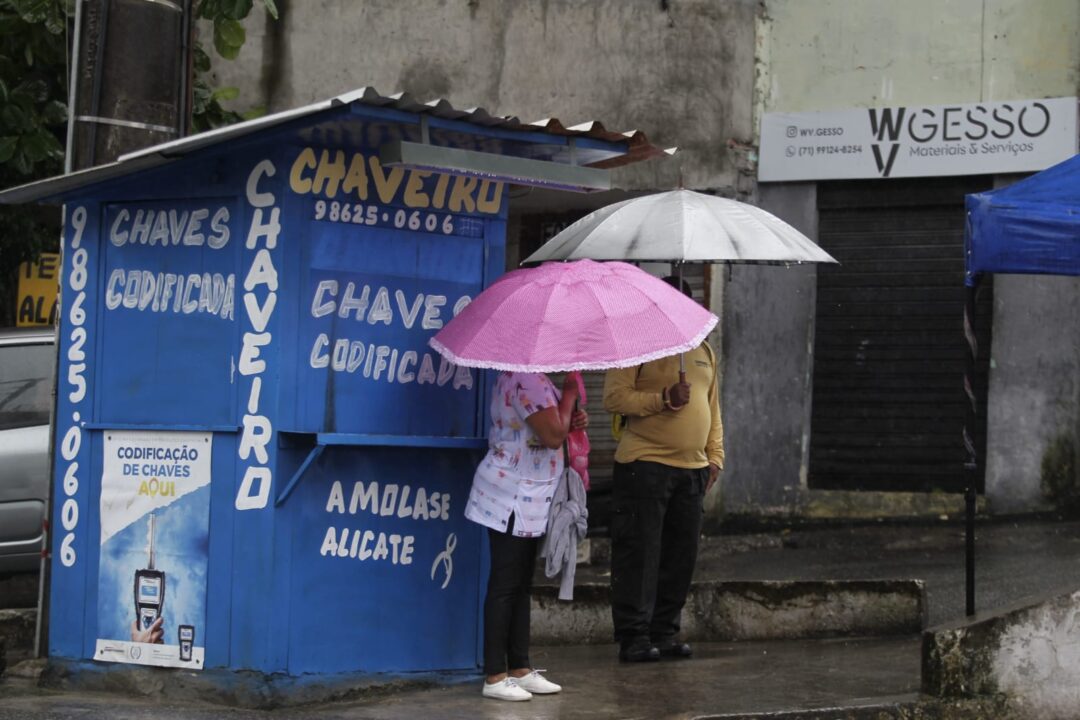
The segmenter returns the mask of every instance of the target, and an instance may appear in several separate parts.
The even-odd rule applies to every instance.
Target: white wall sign
[[[758,179],[763,182],[780,181],[987,174],[1039,171],[1066,159],[1078,152],[1077,97],[930,106],[910,106],[807,113],[768,113],[762,120]]]

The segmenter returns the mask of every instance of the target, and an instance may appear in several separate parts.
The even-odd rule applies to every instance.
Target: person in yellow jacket
[[[611,370],[605,374],[604,409],[628,418],[615,454],[611,532],[611,596],[613,624],[621,662],[637,662],[690,657],[693,649],[679,639],[681,613],[687,597],[696,560],[703,510],[703,496],[716,481],[724,462],[723,435],[718,395],[717,364],[713,351],[706,342],[684,355],[685,380],[680,380],[680,356],[664,358],[635,367]],[[678,280],[666,278],[676,288]]]

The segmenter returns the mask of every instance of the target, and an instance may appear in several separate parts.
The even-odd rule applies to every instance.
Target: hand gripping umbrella
[[[678,266],[680,278],[683,263],[732,263],[786,265],[808,263],[836,263],[835,259],[796,229],[760,208],[730,199],[680,189],[627,200],[601,208],[567,227],[525,260],[525,264],[553,260],[574,260],[583,258],[637,262],[669,262]]]

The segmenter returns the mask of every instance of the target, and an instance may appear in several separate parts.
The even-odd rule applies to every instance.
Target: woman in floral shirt
[[[567,373],[561,395],[545,374],[503,372],[498,375],[492,398],[488,453],[477,468],[465,513],[467,518],[489,528],[491,566],[484,611],[484,659],[486,678],[482,695],[503,700],[529,700],[533,694],[557,693],[562,689],[532,668],[528,658],[531,584],[540,537],[545,533],[551,501],[563,469],[562,446],[570,430],[587,427],[587,413],[574,409],[578,396],[576,373]]]

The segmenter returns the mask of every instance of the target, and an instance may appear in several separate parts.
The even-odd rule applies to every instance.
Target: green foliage
[[[0,0],[0,180],[5,186],[55,172],[62,163],[64,152],[60,139],[63,135],[66,112],[64,17],[62,5],[58,0]]]
[[[62,173],[67,114],[66,53],[66,30],[72,10],[71,0],[0,0],[0,188],[6,188]],[[58,247],[60,217],[57,209],[28,206],[0,206],[0,326],[15,324],[16,269],[21,262],[36,259],[41,251],[55,251]],[[261,115],[261,109],[242,114],[225,109],[220,103],[235,99],[239,93],[236,88],[212,89],[209,83],[211,58],[201,47],[195,47],[192,128],[195,133]],[[247,37],[241,22],[251,12],[256,0],[202,0],[197,6],[196,17],[212,22],[214,51],[225,59],[235,59]],[[274,0],[260,0],[267,13],[277,20],[278,10]]]
[[[210,83],[212,62],[209,54],[197,43],[194,50],[194,68],[195,74],[192,109],[192,129],[197,133],[255,117],[263,113],[260,109],[241,114],[224,108],[220,103],[235,99],[239,94],[239,89],[230,87],[213,89]],[[202,0],[196,10],[196,17],[212,22],[213,35],[212,44],[217,55],[228,60],[236,59],[246,40],[246,32],[241,22],[249,15],[254,5],[254,0]],[[275,0],[261,0],[266,12],[276,20],[279,16]]]
[[[6,188],[60,173],[63,168],[63,141],[67,116],[65,71],[67,10],[62,0],[0,0],[0,188]],[[0,326],[15,324],[16,271],[19,263],[36,259],[41,251],[53,251],[58,247],[59,224],[58,211],[33,207],[0,206]]]

